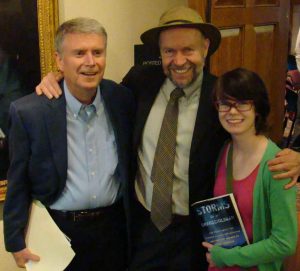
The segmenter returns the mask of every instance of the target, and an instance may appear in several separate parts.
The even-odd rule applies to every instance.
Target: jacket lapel
[[[199,105],[196,118],[194,130],[192,140],[190,154],[190,160],[192,157],[200,143],[203,142],[206,133],[209,132],[209,123],[211,123],[211,115],[210,113],[213,106],[212,105],[211,93],[212,87],[212,83],[209,79],[205,71],[204,73],[203,80],[202,84],[200,100],[199,101]]]
[[[143,131],[145,124],[155,100],[158,93],[165,79],[165,77],[161,69],[157,72],[153,73],[153,80],[151,80],[142,86],[140,87],[144,90],[137,94],[139,96],[137,100],[138,101],[137,108],[136,117],[136,121],[134,131],[134,148],[136,151],[140,143]]]
[[[45,114],[44,116],[46,124],[52,151],[54,163],[56,167],[61,180],[60,184],[64,186],[67,176],[67,140],[66,107],[66,103],[64,94],[58,99],[48,100],[46,97],[46,105]]]
[[[117,146],[118,158],[120,160],[122,156],[122,150],[121,152],[122,147],[121,140],[120,135],[121,137],[121,132],[119,128],[121,126],[118,124],[118,120],[115,112],[119,109],[114,107],[119,107],[120,105],[115,102],[113,95],[114,95],[112,87],[109,85],[105,79],[103,79],[100,84],[101,97],[102,97],[106,111],[113,129],[116,142]]]

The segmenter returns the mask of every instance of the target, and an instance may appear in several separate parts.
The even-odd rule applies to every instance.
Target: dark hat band
[[[165,22],[164,25],[170,24],[173,23],[178,23],[176,22],[181,23],[186,23],[190,24],[194,22],[192,22],[187,20],[173,20],[171,21]]]

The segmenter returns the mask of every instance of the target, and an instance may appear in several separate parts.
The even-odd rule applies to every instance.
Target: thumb
[[[27,259],[33,261],[37,262],[40,261],[40,257],[37,255],[32,253],[30,254],[29,254]]]
[[[207,242],[202,242],[202,244],[205,248],[210,249],[213,245]]]

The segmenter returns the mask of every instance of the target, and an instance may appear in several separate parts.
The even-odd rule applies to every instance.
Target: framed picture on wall
[[[58,0],[0,0],[0,31],[1,35],[0,44],[0,182],[1,180],[0,200],[4,200],[5,190],[5,181],[9,162],[7,138],[8,130],[8,114],[10,103],[15,100],[34,91],[35,86],[40,82],[41,77],[50,71],[55,70],[54,53],[54,40],[55,30],[58,25]]]

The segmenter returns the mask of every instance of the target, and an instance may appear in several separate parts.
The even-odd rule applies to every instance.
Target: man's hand
[[[24,249],[14,253],[12,253],[16,263],[19,266],[17,267],[25,268],[25,262],[26,264],[29,260],[34,261],[39,261],[40,259],[40,257],[34,254],[32,254],[28,248],[26,248]]]
[[[269,170],[273,172],[279,171],[283,172],[273,175],[274,179],[280,179],[291,178],[291,182],[288,183],[285,187],[285,189],[289,189],[295,185],[300,174],[300,153],[294,151],[290,149],[284,149],[277,153],[276,157],[268,162]]]
[[[62,91],[58,83],[63,77],[63,74],[60,72],[56,72],[54,73],[50,72],[42,79],[41,83],[37,86],[36,87],[36,91],[37,95],[41,95],[43,94],[45,95],[50,99],[54,98],[52,97],[58,98],[62,93]]]
[[[211,255],[208,251],[206,254],[206,257],[208,264],[209,262],[209,267],[216,267],[216,266],[211,257]],[[202,242],[202,245],[210,251],[213,246],[213,245],[207,242]]]

